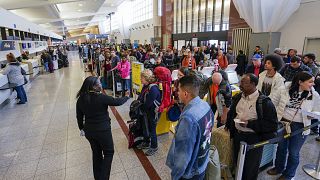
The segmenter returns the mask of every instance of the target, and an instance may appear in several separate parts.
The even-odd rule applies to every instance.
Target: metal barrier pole
[[[116,95],[115,91],[116,89],[115,88],[115,84],[114,71],[112,71],[112,77],[113,91],[113,95],[114,99]]]
[[[319,153],[318,160],[316,165],[308,164],[304,165],[303,168],[304,172],[315,179],[320,180],[320,151]]]
[[[238,180],[241,180],[242,178],[243,168],[245,160],[246,153],[247,149],[247,143],[242,141],[240,143],[240,148],[238,156],[237,166],[236,173],[236,178],[234,179]]]

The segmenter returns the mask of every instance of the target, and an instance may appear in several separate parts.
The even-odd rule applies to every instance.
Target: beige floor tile
[[[143,167],[136,167],[134,168],[133,168],[126,170],[127,176],[128,174],[128,179],[131,180],[149,180],[149,178],[146,172]]]
[[[4,153],[0,154],[0,168],[2,168],[10,166],[15,156],[16,152],[17,151],[11,151],[13,152]]]
[[[45,138],[45,136],[43,135],[38,135],[40,136],[26,138],[23,140],[19,147],[19,149],[23,149],[35,147],[41,146],[41,148],[44,142]]]
[[[26,162],[39,160],[42,148],[43,147],[39,146],[38,147],[27,149],[25,149],[17,151],[13,161],[12,164],[17,164],[26,163]]]
[[[89,143],[85,137],[74,137],[76,138],[68,139],[67,146],[67,152],[77,150],[79,149],[90,148],[90,144]]]
[[[120,158],[118,154],[119,153],[115,153],[113,157],[112,165],[111,169],[111,173],[109,174],[114,174],[122,172],[124,172],[124,167]]]
[[[43,145],[41,154],[40,158],[50,157],[53,156],[66,153],[66,142],[62,141],[60,142],[59,142],[48,144]]]
[[[44,174],[37,176],[34,177],[34,180],[64,180],[65,178],[65,169],[61,170],[45,174]]]
[[[18,149],[22,141],[23,140],[18,140],[9,142],[2,143],[4,142],[0,143],[0,154],[2,154],[15,151]]]
[[[17,164],[13,165],[12,164],[9,168],[5,176],[4,175],[4,179],[9,180],[16,180],[32,178],[34,175],[37,167],[38,161],[30,161],[26,163]]]
[[[87,164],[81,164],[78,166],[73,167],[69,168],[66,169],[66,175],[65,180],[94,180],[92,169],[92,166],[90,164],[86,163]]]
[[[36,174],[37,176],[40,175],[56,171],[63,169],[65,169],[66,158],[66,154],[59,154],[61,155],[51,156],[46,158],[40,159],[37,169]]]
[[[0,168],[0,180],[2,180],[4,177],[8,169],[8,167],[3,167],[5,168]]]
[[[128,180],[128,177],[125,171],[119,173],[113,174],[110,176],[110,180]]]
[[[119,153],[120,158],[123,165],[125,169],[126,170],[141,166],[142,166],[138,158],[134,152],[133,150],[125,153]]]
[[[80,165],[81,164],[90,163],[92,160],[92,153],[90,149],[80,149],[82,150],[77,150],[68,152],[67,155],[66,167],[69,168]]]

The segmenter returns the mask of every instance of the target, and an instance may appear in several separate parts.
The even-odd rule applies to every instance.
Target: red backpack
[[[171,76],[171,72],[168,68],[159,66],[154,69],[154,74],[157,79],[158,79],[158,83],[161,83],[162,85],[162,98],[161,103],[159,108],[159,112],[163,112],[164,109],[170,106],[171,102],[171,93],[172,95],[171,88],[172,79]]]

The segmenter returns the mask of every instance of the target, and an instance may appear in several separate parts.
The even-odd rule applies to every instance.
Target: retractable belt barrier
[[[320,121],[317,122],[312,124],[301,129],[295,131],[291,133],[286,134],[281,136],[275,137],[275,138],[264,141],[251,145],[247,145],[247,151],[251,150],[252,149],[258,148],[268,144],[272,144],[277,143],[284,139],[286,139],[290,137],[294,136],[307,130],[319,125],[320,123]]]
[[[252,149],[258,148],[270,144],[274,144],[279,142],[283,140],[296,135],[314,127],[319,125],[320,121],[317,122],[303,128],[287,134],[276,137],[275,138],[260,142],[255,144],[249,145],[245,142],[241,141],[240,146],[238,158],[236,172],[236,180],[241,180],[242,178],[243,169],[246,153],[248,151]],[[320,179],[320,153],[317,164],[318,165],[305,165],[303,168],[306,173],[316,179]]]

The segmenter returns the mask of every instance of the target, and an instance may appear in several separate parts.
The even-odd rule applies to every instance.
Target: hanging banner
[[[15,50],[15,41],[0,41],[0,51],[4,51]]]
[[[138,62],[132,62],[132,85],[133,89],[137,91],[138,92],[140,92],[142,88],[141,77],[140,78],[141,74],[141,73],[144,69],[144,65],[142,63]]]

